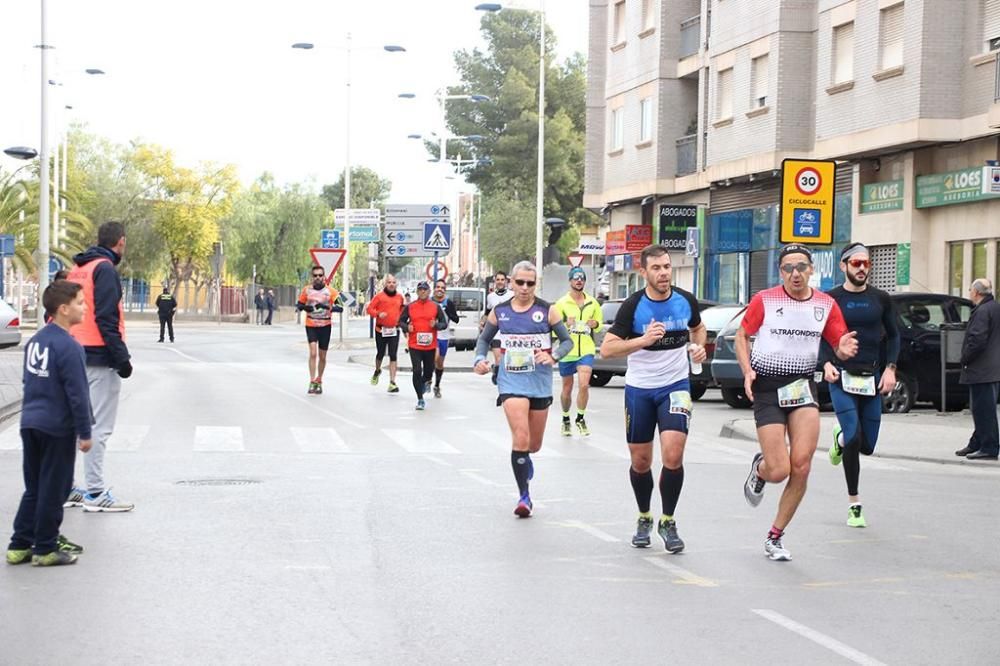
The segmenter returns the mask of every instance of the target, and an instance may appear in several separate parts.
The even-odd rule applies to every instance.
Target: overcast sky
[[[200,159],[237,164],[242,181],[248,182],[267,169],[280,181],[334,182],[343,168],[347,130],[345,109],[346,55],[342,48],[348,31],[353,35],[351,163],[371,167],[393,181],[392,201],[406,203],[437,199],[439,178],[420,142],[406,139],[409,133],[430,133],[441,121],[432,95],[437,88],[457,82],[451,53],[482,44],[476,0],[169,0],[49,0],[50,77],[65,82],[50,98],[53,109],[73,104],[72,119],[87,123],[91,131],[122,143],[136,137],[174,149],[180,162],[192,166]],[[39,51],[31,47],[40,42],[40,0],[3,0],[3,31],[0,35],[0,146],[25,145],[39,148]],[[559,57],[587,49],[587,2],[583,0],[547,0],[547,22],[557,36]],[[390,55],[381,50],[383,44],[403,44],[408,53]],[[289,45],[302,40],[317,44],[313,51],[292,50]],[[82,73],[86,67],[99,67],[108,73],[101,78]],[[415,92],[416,100],[398,100],[398,92]],[[7,169],[20,164],[3,157]],[[524,6],[537,6],[537,0],[521,0]]]

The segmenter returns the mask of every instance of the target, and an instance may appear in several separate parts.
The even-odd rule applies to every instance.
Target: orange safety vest
[[[93,275],[96,268],[100,263],[105,262],[112,263],[106,258],[98,258],[81,266],[77,266],[67,275],[67,280],[81,285],[86,305],[86,311],[82,321],[70,329],[70,333],[82,347],[104,347],[106,344],[97,325],[94,295],[94,282]],[[118,312],[119,318],[118,329],[123,342],[126,338],[125,331],[123,303],[119,299],[118,306]]]

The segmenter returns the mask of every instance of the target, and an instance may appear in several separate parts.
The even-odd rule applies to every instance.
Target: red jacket
[[[391,328],[397,326],[404,306],[404,298],[398,292],[391,297],[382,290],[376,294],[366,309],[367,314],[375,319],[375,330],[380,332],[383,326]],[[384,312],[387,315],[383,318],[379,318],[379,314]]]
[[[429,298],[425,300],[416,300],[404,308],[399,321],[400,326],[405,330],[408,325],[412,324],[412,329],[408,337],[408,345],[410,349],[426,351],[436,349],[437,343],[437,331],[447,327],[448,322],[441,307],[435,302]]]

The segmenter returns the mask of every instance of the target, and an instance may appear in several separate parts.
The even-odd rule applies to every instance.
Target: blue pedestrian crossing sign
[[[423,247],[425,251],[446,252],[450,250],[451,246],[451,227],[450,222],[444,222],[439,219],[423,223]]]
[[[321,232],[321,243],[320,247],[323,249],[341,249],[341,230],[337,229],[323,229]]]

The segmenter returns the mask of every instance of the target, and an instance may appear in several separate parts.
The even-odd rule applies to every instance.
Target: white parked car
[[[19,345],[21,341],[20,322],[18,314],[6,301],[0,300],[0,349],[12,347]]]

